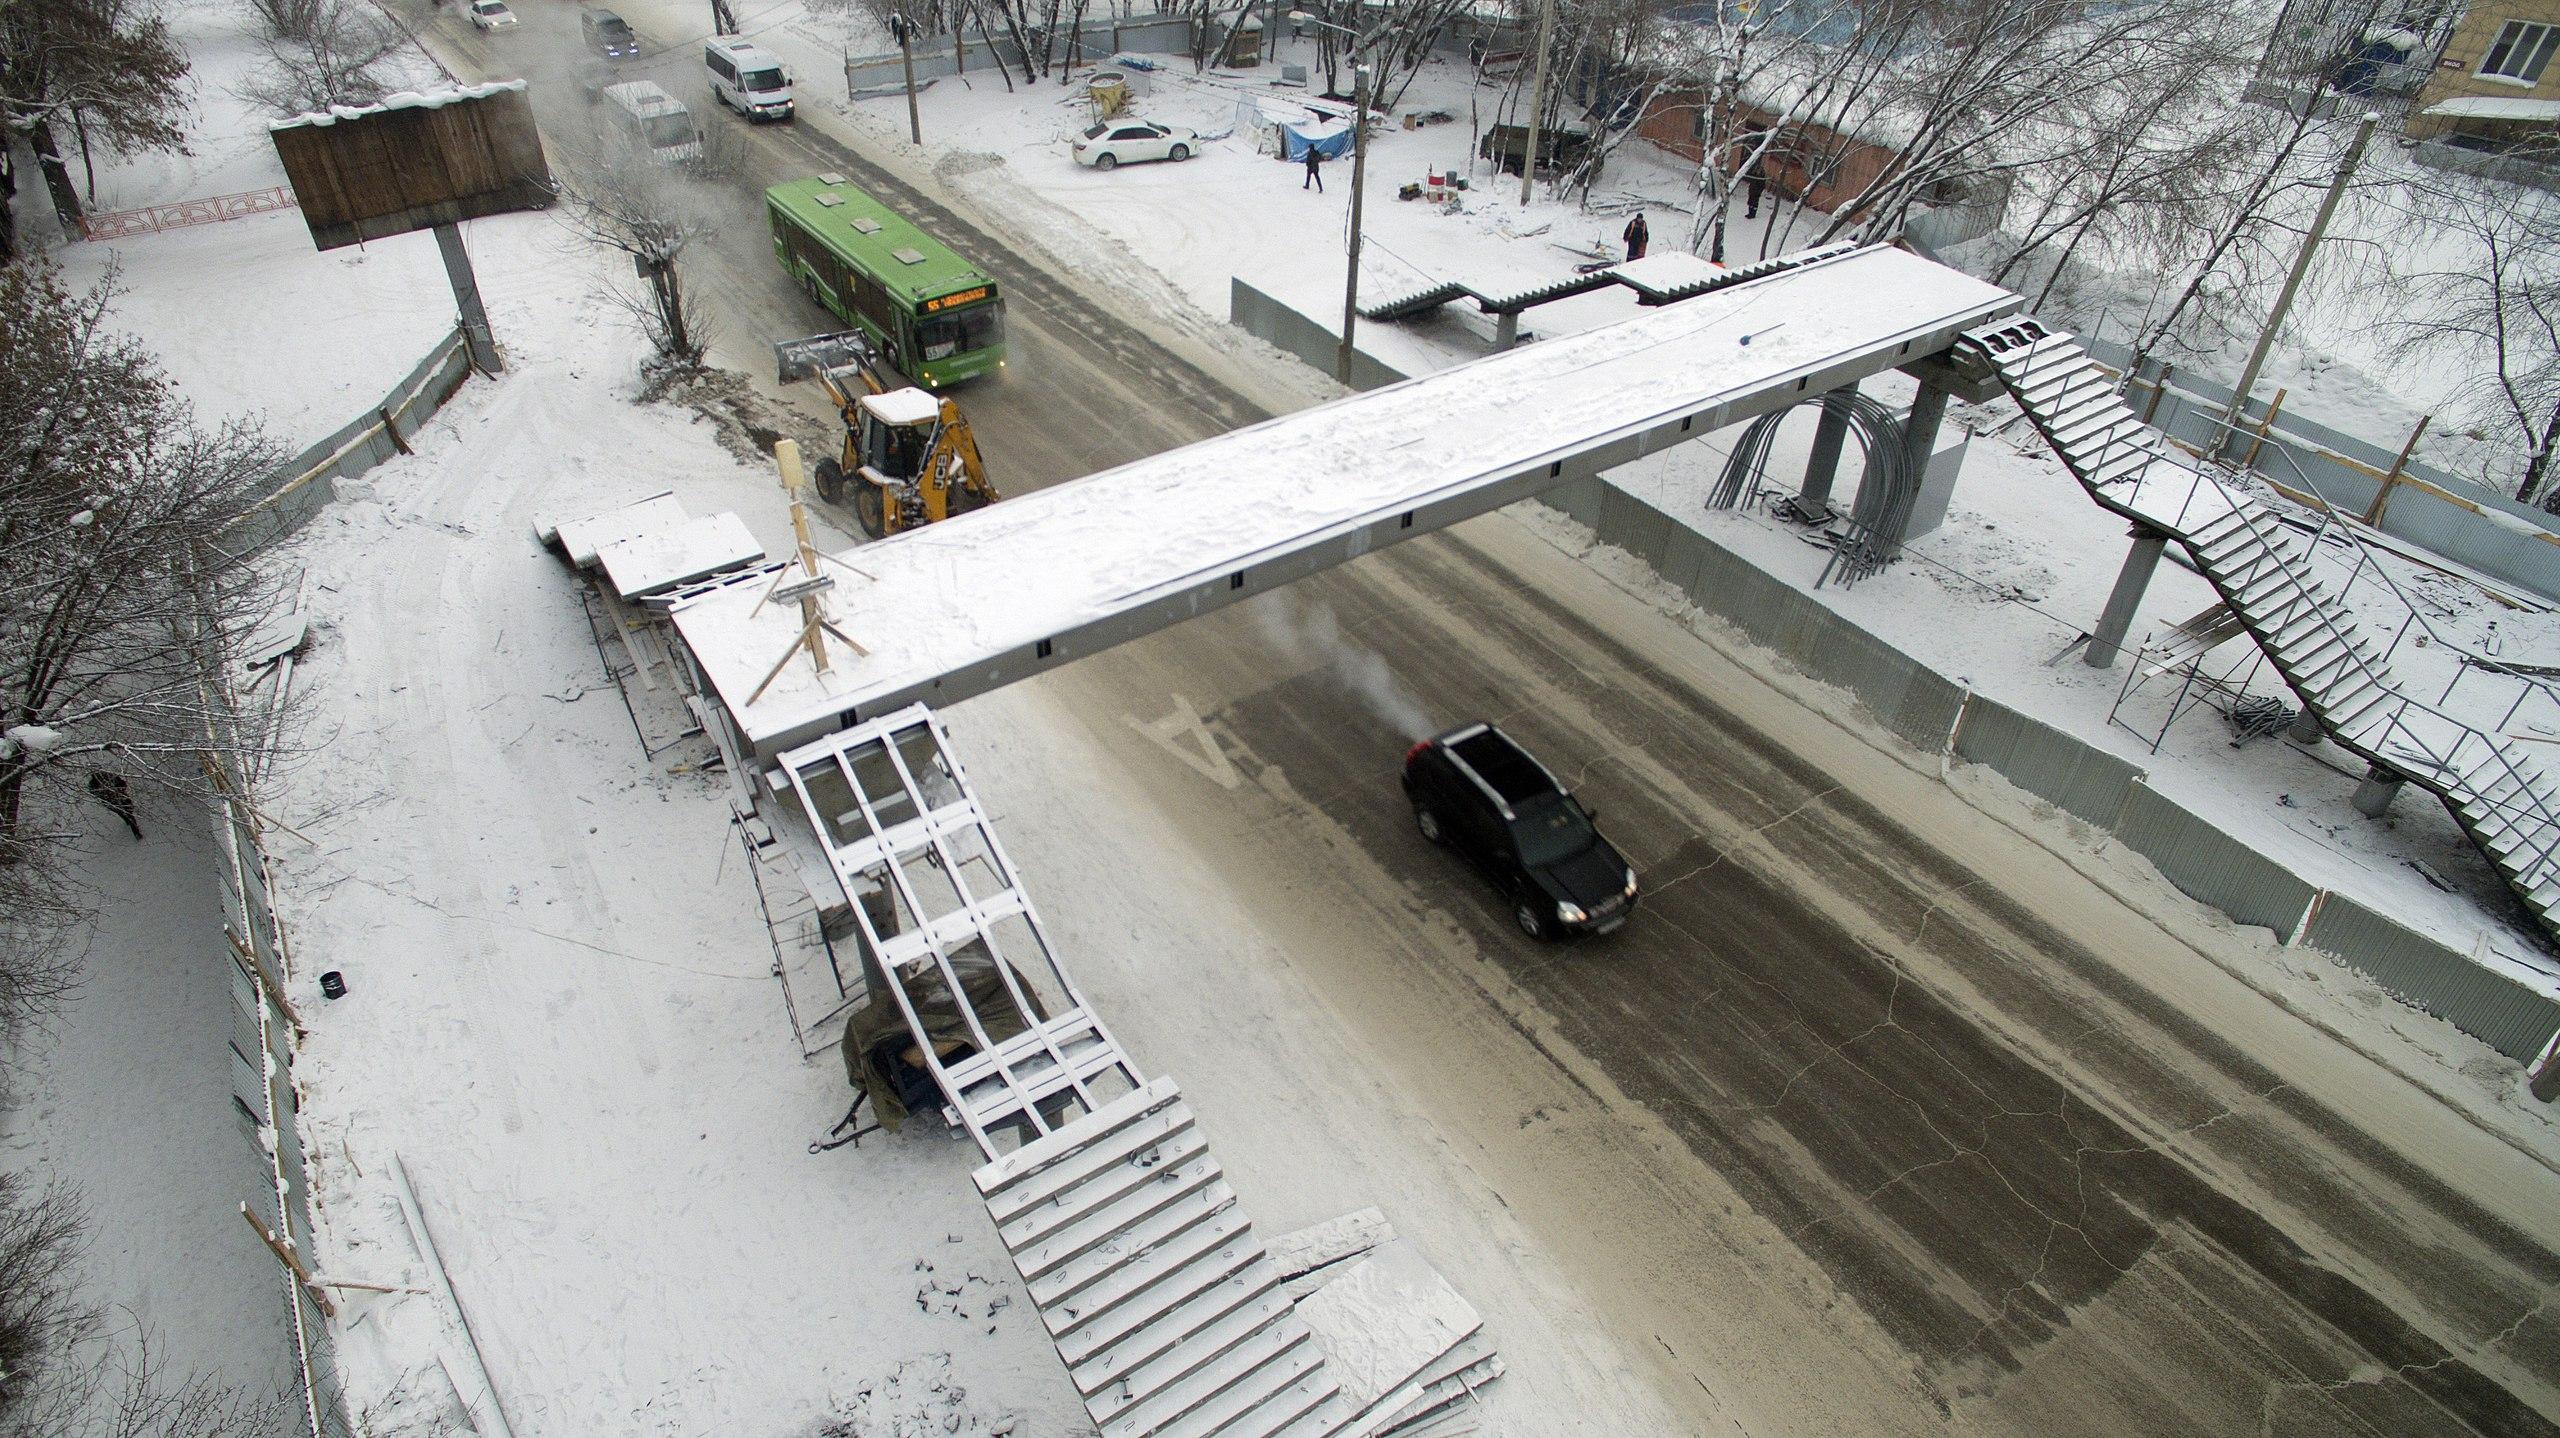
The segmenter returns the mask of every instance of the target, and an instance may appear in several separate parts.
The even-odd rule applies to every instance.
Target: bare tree
[[[23,136],[34,151],[54,205],[66,225],[76,222],[83,209],[56,137],[55,125],[70,120],[113,153],[159,150],[186,153],[185,130],[187,61],[162,20],[135,0],[16,0],[0,4],[0,149],[8,136]],[[0,262],[15,256],[16,244],[9,201],[15,186],[0,185]]]
[[[317,23],[324,0],[244,0],[269,37],[286,40],[300,40],[310,35]]]
[[[336,107],[375,104],[387,93],[396,75],[391,62],[408,42],[406,34],[369,0],[271,0],[289,29],[279,25],[263,43],[268,63],[238,87],[242,99],[284,117]]]
[[[0,960],[0,1021],[29,996],[11,984],[30,981],[38,996],[58,969],[43,957],[90,902],[71,871],[87,826],[72,820],[100,774],[113,774],[116,794],[206,793],[204,758],[210,748],[263,748],[265,737],[216,728],[223,716],[206,687],[274,608],[273,584],[255,568],[259,541],[239,523],[264,494],[281,456],[276,446],[247,426],[202,429],[138,343],[107,331],[112,280],[83,295],[67,294],[50,264],[31,259],[0,269]]]
[[[228,1385],[207,1374],[173,1375],[149,1330],[137,1324],[109,1336],[102,1311],[80,1293],[79,1261],[89,1230],[76,1193],[58,1183],[37,1190],[22,1176],[0,1170],[0,1438],[267,1438],[283,1429],[288,1407],[282,1395],[264,1396]]]
[[[2409,224],[2460,243],[2450,262],[2397,275],[2404,303],[2382,325],[2401,357],[2457,365],[2467,382],[2457,389],[2461,416],[2512,441],[2500,448],[2506,460],[2483,478],[2510,490],[2518,500],[2553,509],[2560,498],[2553,453],[2560,444],[2560,198],[2515,184],[2422,170],[2407,185]]]
[[[681,374],[700,370],[709,340],[702,311],[683,285],[683,261],[692,244],[718,231],[724,198],[701,175],[735,173],[731,131],[723,126],[699,137],[700,155],[688,165],[672,162],[645,146],[616,134],[601,135],[580,168],[588,178],[575,186],[563,185],[564,217],[582,238],[631,257],[638,286],[607,283],[604,296],[634,316],[654,349],[653,368]]]

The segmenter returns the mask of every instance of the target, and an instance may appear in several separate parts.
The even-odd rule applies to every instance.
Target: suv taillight
[[[1409,749],[1404,760],[1409,764],[1423,752],[1432,746],[1433,741],[1427,739],[1414,743]]]

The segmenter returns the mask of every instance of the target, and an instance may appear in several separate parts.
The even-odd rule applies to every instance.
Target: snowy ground
[[[966,1182],[972,1151],[928,1138],[808,1158],[799,1148],[842,1110],[840,1074],[797,1059],[716,780],[645,763],[588,639],[570,577],[528,538],[530,524],[672,487],[697,513],[735,508],[769,546],[784,534],[776,488],[682,412],[629,404],[634,342],[586,298],[599,270],[540,215],[474,224],[490,309],[516,368],[502,387],[473,383],[404,460],[349,486],[303,541],[320,637],[301,675],[337,729],[283,775],[275,813],[316,842],[278,841],[304,971],[343,967],[352,993],[315,1014],[299,1076],[327,1267],[378,1282],[418,1278],[382,1170],[393,1151],[406,1160],[514,1419],[528,1433],[895,1432],[1079,1432],[1081,1410],[1013,1280]],[[1393,1072],[1263,944],[1235,940],[1247,912],[1038,689],[972,703],[954,726],[1068,952],[1119,955],[1081,971],[1145,1060],[1188,1081],[1250,1210],[1274,1231],[1379,1201],[1497,1324],[1514,1372],[1492,1395],[1504,1432],[1677,1432],[1626,1355],[1576,1313],[1573,1290],[1450,1140],[1391,1101]],[[319,434],[394,378],[443,327],[442,284],[424,236],[319,258],[290,215],[120,245],[135,294],[122,311],[197,394]],[[1295,170],[1220,144],[1189,165],[1083,172],[1018,107],[1068,108],[945,83],[926,96],[928,135],[968,137],[966,106],[983,103],[983,147],[938,157],[944,175],[1104,284],[1162,274],[1213,315],[1234,272],[1320,312],[1337,276],[1341,196],[1303,195]],[[1980,446],[1939,560],[2038,592],[2055,621],[1906,567],[1838,598],[1886,634],[2025,709],[2082,723],[2105,685],[2037,663],[2088,619],[2121,547],[2114,530],[2050,464]],[[1544,212],[1548,235],[1487,206],[1457,217],[1377,200],[1378,288],[1418,272],[1545,273],[1619,223]],[[453,1333],[429,1299],[398,1294],[358,1305],[339,1349],[379,1434],[438,1411],[442,1385],[423,1357]],[[2347,781],[2263,742],[2218,771],[2219,737],[2198,720],[2171,737],[2182,797],[2259,783],[2342,810]],[[233,293],[296,297],[222,323],[308,323],[236,347],[204,334],[203,311],[157,298],[227,253],[241,266]],[[347,400],[301,393],[314,376],[237,359],[317,346],[389,368]],[[1207,953],[1248,997],[1217,1015],[1137,1002]],[[1372,194],[1463,143],[1463,126],[1385,139]],[[1818,558],[1758,521],[1723,521],[1718,535],[1808,579]],[[2383,885],[2397,857],[2313,836],[2301,852]],[[1554,330],[1602,321],[1632,302],[1603,296],[1540,312]],[[2179,619],[2201,603],[2166,569],[2154,608]],[[904,117],[869,105],[854,122],[874,144]],[[1387,358],[1418,363],[1422,342],[1381,336]],[[2479,924],[2468,908],[2440,907],[2426,922]],[[1701,460],[1647,482],[1694,485]],[[1216,96],[1187,100],[1213,129]]]
[[[10,1056],[23,1090],[16,1107],[0,1112],[0,1167],[77,1188],[91,1226],[83,1276],[84,1297],[107,1311],[108,1328],[124,1342],[146,1332],[174,1376],[199,1371],[263,1397],[283,1392],[292,1367],[282,1271],[237,1213],[269,1183],[263,1157],[232,1097],[231,994],[211,836],[197,814],[146,812],[140,843],[103,810],[84,809],[74,816],[88,827],[86,877],[105,900],[82,966],[82,986],[53,1026]]]

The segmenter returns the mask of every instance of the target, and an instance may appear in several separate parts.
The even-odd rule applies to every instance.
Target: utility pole
[[[912,22],[901,12],[890,17],[891,29],[900,47],[906,97],[910,118],[911,140],[915,145],[921,146],[920,118],[912,57],[911,41],[913,30]]]
[[[1370,72],[1367,65],[1355,63],[1355,111],[1353,119],[1353,165],[1349,220],[1348,259],[1341,340],[1337,355],[1336,376],[1341,383],[1350,384],[1356,317],[1361,243],[1366,143],[1366,105]]]
[[[1555,0],[1543,0],[1538,34],[1528,117],[1529,121],[1523,155],[1520,203],[1525,208],[1531,201],[1533,179],[1541,135],[1541,113],[1555,13]]]
[[[2214,445],[2214,454],[2221,454],[2237,433],[2237,425],[2248,404],[2251,393],[2318,246],[2378,122],[2379,113],[2368,111],[2363,115],[2357,131],[2338,168],[2298,252],[2234,392],[2230,405],[2223,417],[2223,428]]]

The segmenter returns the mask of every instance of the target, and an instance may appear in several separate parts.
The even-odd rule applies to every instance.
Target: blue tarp
[[[1352,130],[1347,122],[1338,120],[1321,122],[1311,120],[1304,122],[1285,122],[1280,125],[1284,160],[1301,163],[1310,147],[1327,159],[1337,159],[1348,152],[1352,143]]]

